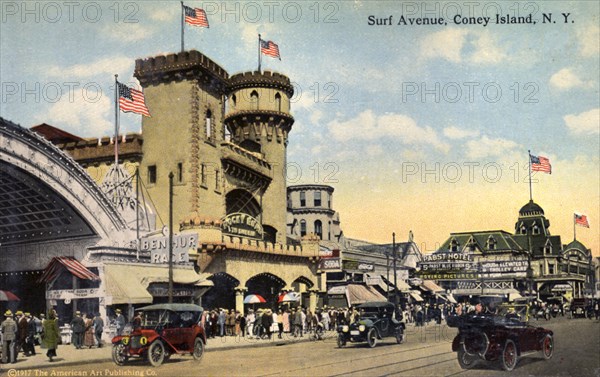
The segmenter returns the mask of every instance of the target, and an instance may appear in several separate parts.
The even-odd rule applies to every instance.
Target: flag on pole
[[[551,165],[549,159],[545,157],[541,156],[535,156],[530,154],[530,159],[531,167],[532,171],[537,171],[544,172],[550,174],[551,174]]]
[[[183,5],[185,16],[185,22],[193,26],[204,27],[209,28],[209,25],[206,13],[203,9],[197,8],[193,8]]]
[[[150,117],[151,116],[148,109],[145,104],[145,100],[143,92],[129,87],[127,85],[117,82],[118,87],[119,99],[119,107],[121,111],[126,112],[132,112]]]
[[[575,217],[575,223],[578,225],[589,228],[589,223],[586,215],[582,214],[575,213],[574,215]]]
[[[278,58],[281,61],[278,45],[274,43],[271,41],[267,41],[260,39],[260,47],[261,53],[274,58]]]

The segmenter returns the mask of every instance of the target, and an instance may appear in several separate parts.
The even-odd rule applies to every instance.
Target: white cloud
[[[135,42],[143,40],[148,39],[155,33],[155,30],[148,26],[140,23],[118,23],[116,24],[112,23],[105,27],[102,32],[105,35],[113,39],[124,42]]]
[[[421,144],[430,145],[445,153],[449,152],[450,146],[446,143],[441,141],[434,129],[428,126],[419,126],[411,117],[401,114],[392,114],[378,115],[374,114],[372,110],[366,110],[361,113],[355,118],[344,122],[335,120],[327,124],[333,137],[337,140],[343,142],[355,139],[371,141],[385,138],[394,140],[404,144]]]
[[[124,56],[118,56],[116,57],[107,57],[94,62],[73,65],[65,67],[53,66],[43,68],[44,73],[53,77],[74,78],[81,78],[99,75],[101,76],[110,75],[121,72],[132,72],[135,64],[135,59]]]
[[[442,31],[429,34],[421,41],[421,53],[424,58],[435,58],[439,57],[455,63],[461,62],[461,51],[465,43],[465,38],[469,32],[464,29],[451,28]]]
[[[596,108],[576,115],[572,114],[567,115],[563,118],[565,123],[572,133],[582,135],[592,135],[600,133],[600,108]]]
[[[321,119],[322,119],[323,113],[321,110],[316,110],[312,112],[310,116],[310,120],[312,124],[318,124]]]
[[[507,57],[506,53],[499,47],[489,32],[485,32],[475,39],[472,43],[475,50],[470,58],[470,62],[476,64],[498,64],[505,60]]]
[[[579,28],[577,32],[577,37],[579,41],[580,47],[580,54],[584,57],[597,57],[600,52],[600,26],[597,24],[588,24]]]
[[[38,120],[66,130],[76,135],[85,137],[111,134],[115,126],[107,119],[111,119],[110,113],[114,110],[111,99],[107,96],[101,96],[98,101],[94,102],[84,99],[80,96],[74,96],[72,102],[68,96],[63,96],[60,100],[52,105],[46,114],[41,114]]]
[[[155,21],[159,21],[163,22],[175,20],[179,16],[181,15],[181,10],[177,7],[167,7],[161,6],[160,8],[152,10],[148,12],[149,18]]]
[[[466,142],[467,150],[467,157],[475,159],[480,159],[485,157],[498,156],[504,156],[518,147],[517,143],[511,140],[500,138],[491,139],[487,136],[483,136],[476,140],[470,140]]]
[[[550,84],[555,87],[562,90],[566,90],[577,87],[584,87],[589,86],[593,83],[589,82],[586,83],[582,80],[569,68],[563,68],[554,74],[550,79]]]
[[[383,154],[383,147],[382,149],[381,145],[375,144],[371,144],[366,147],[366,152],[368,156],[373,157],[379,156]]]
[[[479,131],[475,130],[472,130],[462,129],[458,127],[454,126],[444,127],[443,132],[444,136],[448,137],[450,139],[461,139],[471,137],[476,137],[479,135]]]

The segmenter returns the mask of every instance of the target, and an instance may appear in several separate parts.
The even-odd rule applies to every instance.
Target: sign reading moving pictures
[[[262,226],[258,220],[248,214],[239,212],[230,214],[223,218],[222,223],[222,227],[223,233],[231,235],[262,239],[263,237],[263,230]]]

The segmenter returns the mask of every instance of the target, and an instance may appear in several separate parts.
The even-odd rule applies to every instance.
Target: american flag
[[[542,156],[538,156],[530,155],[530,157],[531,167],[532,171],[537,171],[544,172],[550,174],[551,174],[551,166],[550,162],[548,158]]]
[[[274,43],[271,41],[266,41],[261,39],[260,41],[260,45],[261,53],[281,60],[278,45]]]
[[[575,213],[574,215],[575,219],[575,223],[582,226],[589,228],[589,223],[586,215],[580,214]]]
[[[200,27],[204,27],[208,28],[209,26],[208,20],[206,14],[205,10],[198,8],[193,8],[183,5],[185,16],[185,22],[191,25]]]
[[[121,83],[117,83],[118,87],[119,95],[119,106],[121,111],[126,112],[133,112],[150,117],[151,116],[148,109],[145,104],[145,99],[142,91],[131,88],[126,85]]]

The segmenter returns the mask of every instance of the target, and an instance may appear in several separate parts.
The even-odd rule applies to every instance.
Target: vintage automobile
[[[404,339],[405,324],[400,320],[394,319],[395,315],[394,304],[387,302],[368,302],[358,306],[359,316],[355,322],[348,325],[339,325],[337,329],[338,333],[337,341],[337,345],[341,348],[345,346],[347,342],[367,342],[369,347],[376,347],[377,341],[387,337],[395,337],[398,344],[402,343]]]
[[[452,350],[457,353],[459,365],[464,369],[471,369],[480,362],[499,362],[501,367],[506,371],[510,371],[514,369],[520,357],[533,353],[541,352],[544,359],[548,360],[552,357],[554,349],[553,331],[544,328],[532,326],[527,323],[528,315],[528,305],[500,305],[496,314],[469,314],[458,316],[447,316],[448,327],[457,327],[459,331],[452,344]]]
[[[195,360],[200,360],[204,354],[206,339],[204,329],[200,324],[203,308],[197,305],[189,304],[157,304],[136,309],[143,313],[141,327],[133,330],[130,334],[113,337],[112,359],[118,365],[123,365],[132,357],[145,359],[153,366],[159,366],[173,354],[191,354]]]

